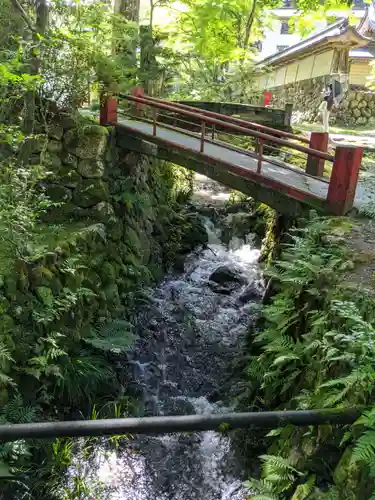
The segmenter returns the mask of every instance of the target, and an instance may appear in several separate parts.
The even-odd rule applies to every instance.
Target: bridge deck
[[[267,178],[277,181],[289,187],[294,188],[321,199],[325,201],[328,191],[328,183],[306,175],[299,169],[290,164],[286,164],[287,168],[267,162],[263,159],[262,166],[261,176]],[[257,167],[257,159],[228,148],[222,145],[205,142],[203,156],[207,156],[227,163],[233,165],[233,172],[236,173],[236,166],[256,173]],[[200,152],[200,138],[184,134],[184,133],[162,127],[158,123],[157,130],[157,139],[167,141],[175,144],[178,149],[178,146]],[[153,136],[153,128],[152,124],[146,122],[123,118],[118,120],[118,124],[125,127],[141,133],[149,137],[152,142]],[[360,181],[357,187],[354,205],[358,210],[364,204],[374,199],[373,194],[367,190]]]

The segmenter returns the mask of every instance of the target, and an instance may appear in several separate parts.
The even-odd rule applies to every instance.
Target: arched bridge
[[[311,133],[311,139],[233,117],[199,109],[190,106],[149,97],[137,97],[129,95],[120,95],[118,100],[113,98],[107,100],[101,108],[101,124],[116,126],[116,141],[118,146],[173,162],[203,174],[274,208],[282,213],[293,215],[308,207],[337,215],[343,215],[372,199],[361,184],[357,186],[362,156],[362,147],[338,146],[334,156],[327,153],[328,133]]]

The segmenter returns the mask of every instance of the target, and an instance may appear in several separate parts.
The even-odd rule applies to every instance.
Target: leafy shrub
[[[344,220],[314,217],[305,227],[292,232],[290,244],[286,245],[280,259],[269,272],[275,282],[278,292],[271,303],[263,309],[263,328],[254,338],[247,374],[253,387],[252,398],[269,408],[288,409],[350,408],[373,404],[375,373],[373,360],[375,353],[375,314],[373,297],[365,291],[345,281],[345,277],[354,265],[343,242],[350,227]],[[297,473],[285,468],[287,463],[307,475],[320,472],[314,468],[314,460],[325,445],[336,446],[339,454],[339,443],[344,433],[331,426],[313,428],[308,431],[290,426],[270,434],[278,437],[270,449],[278,458],[265,458],[261,482],[255,490],[262,492],[266,486],[270,486],[269,493],[287,499],[295,487],[294,498],[305,498]],[[373,412],[365,414],[353,427],[366,426],[358,437],[358,431],[353,430],[349,437],[357,436],[352,461],[364,466],[373,473],[375,449]],[[334,454],[327,465],[333,469],[337,465]],[[345,488],[344,484],[338,484],[338,488]],[[281,475],[283,463],[285,471]]]

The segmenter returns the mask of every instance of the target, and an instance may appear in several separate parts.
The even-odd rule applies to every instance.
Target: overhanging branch
[[[14,8],[20,12],[21,16],[32,33],[36,33],[36,29],[32,21],[23,7],[19,2],[18,0],[11,0],[12,4],[13,4]]]

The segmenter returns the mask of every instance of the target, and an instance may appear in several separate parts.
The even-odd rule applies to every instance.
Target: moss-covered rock
[[[113,207],[111,203],[103,201],[92,207],[92,213],[94,217],[104,223],[108,222],[111,218],[115,216],[115,212]]]
[[[61,159],[64,166],[65,165],[73,168],[77,168],[78,162],[78,157],[73,154],[67,151],[63,151],[61,155]]]
[[[17,280],[13,277],[10,276],[5,278],[4,287],[4,291],[6,298],[7,298],[11,301],[15,301],[18,288],[17,287]]]
[[[53,201],[56,202],[61,203],[65,203],[69,202],[72,198],[72,193],[71,189],[59,184],[51,184],[47,186],[46,191],[47,196]]]
[[[116,278],[116,271],[114,266],[109,262],[104,262],[100,269],[99,270],[100,277],[104,284],[113,283],[115,282]]]
[[[56,123],[51,123],[47,125],[47,135],[52,139],[58,140],[59,141],[62,139],[63,135],[63,128],[60,124]]]
[[[117,285],[114,283],[111,284],[105,287],[104,291],[108,308],[113,310],[119,308],[121,305],[120,297]]]
[[[75,190],[73,200],[75,204],[79,206],[84,208],[88,208],[98,204],[103,201],[108,201],[110,197],[107,185],[102,181],[98,179],[83,179],[79,184]]]
[[[52,306],[54,302],[54,295],[51,289],[45,286],[39,286],[41,287],[37,287],[35,291],[36,295],[40,302],[41,302],[47,307],[52,307]]]
[[[29,144],[31,152],[34,153],[39,153],[46,150],[48,142],[48,138],[46,134],[36,134],[31,138],[27,138],[26,140]]]
[[[50,139],[48,142],[47,149],[50,153],[55,154],[59,154],[62,150],[62,142],[58,140],[56,140]]]
[[[60,183],[65,187],[71,188],[75,188],[78,186],[82,179],[80,175],[79,175],[77,171],[68,166],[63,166],[59,171],[59,183]]]
[[[108,139],[108,133],[107,129],[98,125],[84,125],[76,129],[68,130],[65,134],[64,139],[64,143],[67,150],[81,159],[95,159],[102,156],[106,147]]]
[[[60,168],[62,164],[60,156],[56,153],[53,153],[49,151],[45,151],[41,157],[42,163],[46,168],[51,169],[52,169],[53,172],[57,172],[59,168]]]
[[[79,161],[77,169],[80,175],[85,178],[99,178],[103,177],[104,173],[104,162],[100,159],[96,158],[94,159],[83,159]]]

